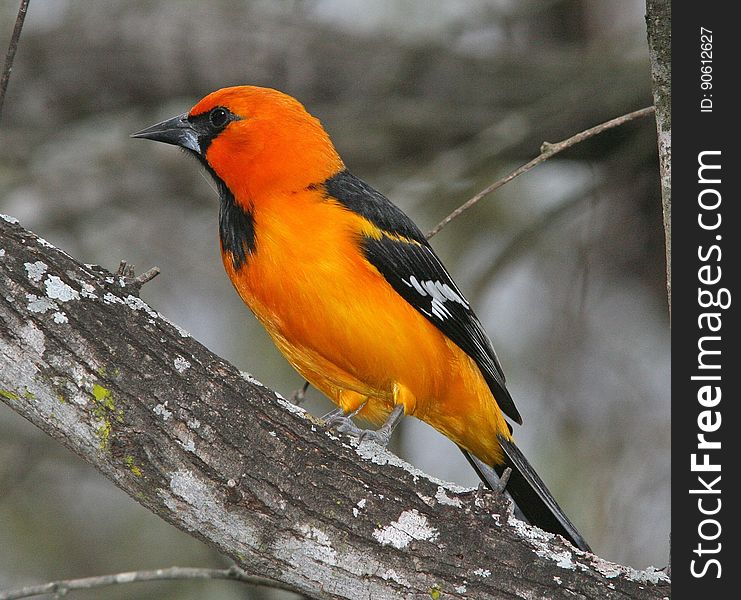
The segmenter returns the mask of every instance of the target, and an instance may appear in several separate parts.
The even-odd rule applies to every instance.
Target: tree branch
[[[139,299],[129,279],[84,265],[25,230],[9,217],[0,221],[0,399],[91,464],[143,506],[230,557],[242,568],[316,599],[384,599],[542,597],[552,598],[657,599],[669,595],[669,580],[655,569],[639,572],[574,549],[560,538],[528,526],[509,515],[506,499],[492,492],[467,490],[430,478],[369,441],[361,444],[325,431],[321,422],[216,356]]]
[[[12,33],[2,73],[0,77],[0,116],[2,115],[2,111],[7,88],[10,76],[22,29],[28,8],[29,0],[21,0],[17,17],[15,22],[14,29]]]
[[[668,306],[671,315],[671,2],[667,0],[647,0],[646,7],[647,35],[651,68],[654,103],[656,107],[656,119],[661,183],[662,205],[665,239],[667,285]]]
[[[485,197],[507,183],[557,154],[573,146],[612,128],[617,127],[637,118],[646,116],[654,112],[654,107],[650,106],[621,116],[595,126],[557,143],[543,142],[540,154],[530,161],[522,165],[506,176],[496,181],[486,188],[475,195],[453,211],[426,234],[428,240],[453,220],[472,207]]]
[[[107,575],[57,581],[5,591],[0,591],[0,600],[15,600],[39,595],[54,594],[63,595],[73,590],[92,589],[120,584],[169,580],[191,580],[220,579],[231,580],[252,585],[283,589],[290,591],[296,590],[279,582],[261,577],[250,576],[236,566],[226,569],[175,567],[154,570],[125,572]]]

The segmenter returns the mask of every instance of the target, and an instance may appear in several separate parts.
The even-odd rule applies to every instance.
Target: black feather
[[[221,197],[219,219],[219,230],[222,250],[230,255],[234,267],[237,271],[247,262],[248,258],[256,249],[256,239],[253,215],[251,211],[245,210],[235,201],[234,197],[225,185]]]
[[[573,545],[582,550],[591,552],[590,547],[558,504],[542,480],[521,451],[513,442],[497,436],[505,456],[505,461],[500,465],[493,466],[495,470],[500,477],[506,468],[511,468],[512,472],[506,485],[506,490],[527,519],[529,523],[547,531],[561,535],[570,541]]]
[[[360,243],[367,259],[375,266],[396,292],[465,352],[475,361],[502,411],[515,422],[521,423],[522,419],[506,387],[503,371],[490,341],[479,320],[422,233],[405,213],[384,196],[345,170],[326,181],[324,185],[327,197],[362,216],[388,235],[380,238],[364,237]]]
[[[200,158],[202,163],[217,185],[220,199],[219,222],[219,233],[222,251],[229,254],[234,268],[238,270],[246,263],[250,255],[256,251],[256,235],[253,215],[250,210],[246,210],[236,202],[234,195],[223,180],[218,176],[205,159]]]
[[[343,206],[365,218],[383,231],[422,243],[427,243],[424,235],[407,215],[382,194],[346,170],[343,170],[324,182],[323,186],[327,196],[336,200]]]

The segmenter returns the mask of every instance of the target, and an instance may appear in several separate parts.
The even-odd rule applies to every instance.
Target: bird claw
[[[327,429],[334,429],[341,433],[345,433],[355,437],[361,442],[366,441],[371,441],[385,448],[389,443],[394,429],[403,413],[403,407],[400,406],[394,409],[386,423],[376,430],[364,429],[358,428],[351,419],[360,412],[365,405],[365,403],[356,410],[349,414],[345,414],[343,410],[339,408],[327,413],[323,418],[327,425]]]
[[[360,442],[367,441],[372,441],[383,447],[387,447],[390,441],[391,435],[390,431],[382,427],[377,430],[369,430],[371,429],[360,430],[358,437]]]
[[[360,442],[367,441],[372,441],[384,447],[388,445],[390,438],[390,433],[382,427],[376,431],[368,429],[360,429],[352,420],[351,415],[345,415],[341,409],[337,409],[322,417],[326,424],[327,429],[350,435],[357,438]]]
[[[345,415],[341,409],[337,409],[322,417],[326,424],[327,429],[331,430],[333,429],[341,433],[345,433],[360,438],[365,431],[357,427],[349,416]]]
[[[382,447],[386,447],[389,443],[391,435],[389,431],[384,429],[383,427],[377,430],[363,429],[354,424],[350,417],[343,415],[332,417],[328,422],[328,428],[333,429],[341,433],[347,434],[357,438],[359,442],[370,441],[374,442]]]

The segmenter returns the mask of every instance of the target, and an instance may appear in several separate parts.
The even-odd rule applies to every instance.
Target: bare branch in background
[[[249,575],[239,568],[234,566],[227,569],[221,569],[178,567],[141,571],[125,572],[107,575],[57,581],[5,591],[0,591],[0,600],[16,600],[40,595],[55,594],[62,596],[71,591],[95,589],[112,585],[171,580],[230,580],[244,583],[255,586],[260,586],[291,591],[295,590],[274,580]]]
[[[9,80],[23,25],[27,12],[30,0],[21,0],[20,6],[12,34],[3,69],[0,79],[0,117],[2,114],[2,110]]]
[[[622,125],[632,120],[646,116],[654,112],[654,107],[650,106],[618,117],[583,131],[565,140],[555,143],[544,142],[541,147],[541,152],[538,156],[492,184],[472,197],[452,212],[426,234],[428,239],[436,235],[439,231],[464,212],[476,204],[482,199],[507,183],[557,154],[605,131]]]

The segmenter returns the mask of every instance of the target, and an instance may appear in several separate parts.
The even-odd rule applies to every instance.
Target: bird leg
[[[362,431],[359,437],[360,441],[367,440],[373,441],[385,448],[389,443],[394,430],[401,420],[405,413],[404,405],[398,404],[394,408],[387,419],[381,427],[375,431],[367,429]]]
[[[358,438],[360,441],[369,440],[375,442],[383,447],[387,446],[394,430],[404,415],[404,406],[400,404],[396,405],[387,419],[378,430],[362,429],[356,426],[351,420],[365,405],[365,403],[353,412],[347,415],[340,408],[336,409],[325,415],[324,420],[327,422],[328,428],[333,428],[342,433],[346,433]]]
[[[506,487],[511,475],[512,471],[510,467],[505,468],[501,476],[497,474],[494,468],[481,460],[461,447],[461,449],[464,455],[481,479],[481,483],[479,485],[479,489],[483,489],[487,488],[499,494],[505,493]]]

